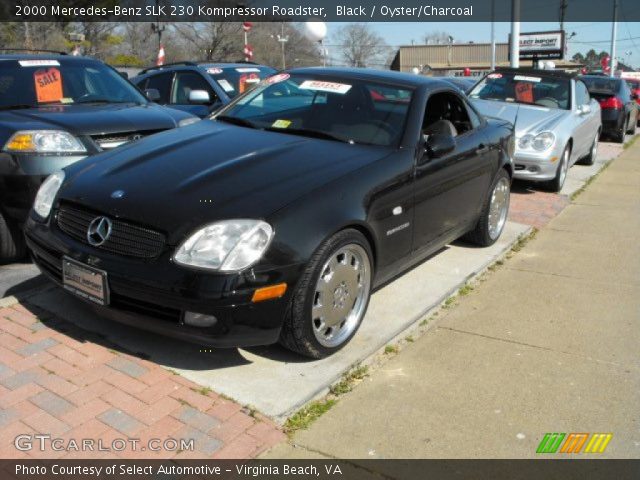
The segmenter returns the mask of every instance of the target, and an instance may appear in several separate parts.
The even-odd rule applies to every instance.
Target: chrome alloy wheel
[[[311,318],[313,331],[316,339],[322,345],[329,348],[338,346],[348,339],[357,327],[363,316],[366,308],[371,286],[371,266],[367,252],[358,244],[348,244],[335,251],[324,264],[315,287],[312,304]]]
[[[502,177],[497,182],[492,192],[491,197],[489,211],[488,232],[491,239],[494,240],[499,237],[505,225],[508,212],[510,196],[510,188],[509,179]]]
[[[566,178],[569,167],[569,150],[567,147],[563,153],[563,155],[561,161],[561,165],[559,166],[560,170],[559,184],[561,188],[563,186]]]
[[[593,162],[597,161],[596,160],[597,152],[598,150],[599,136],[600,135],[596,134],[591,150],[591,157]]]

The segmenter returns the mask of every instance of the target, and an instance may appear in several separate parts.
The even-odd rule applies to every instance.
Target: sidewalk
[[[546,432],[609,432],[614,435],[603,457],[638,458],[640,454],[640,246],[640,143],[635,144],[610,165],[580,196],[545,227],[533,241],[459,301],[459,305],[441,314],[432,329],[383,365],[306,430],[267,453],[268,458],[315,457],[368,458],[532,458]]]

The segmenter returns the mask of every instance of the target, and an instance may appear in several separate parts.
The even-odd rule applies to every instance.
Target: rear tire
[[[361,233],[354,229],[346,229],[339,232],[324,242],[315,252],[297,285],[289,304],[279,341],[286,348],[305,356],[318,359],[331,355],[346,345],[357,331],[366,313],[370,297],[373,274],[373,257],[369,243]]]
[[[511,179],[506,170],[501,169],[497,174],[492,184],[478,221],[474,229],[466,234],[462,239],[479,246],[486,247],[491,245],[497,241],[501,234],[506,223],[509,207]]]
[[[9,222],[0,211],[0,264],[10,263],[24,258],[26,254],[26,244],[22,233],[18,227]]]

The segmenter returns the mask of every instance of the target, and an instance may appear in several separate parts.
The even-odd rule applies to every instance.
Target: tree
[[[596,53],[595,49],[591,49],[585,53],[587,54],[576,53],[572,58],[572,60],[578,63],[584,64],[588,70],[598,70],[602,68],[601,63],[602,59],[608,56],[608,53],[605,51],[601,51],[600,53]]]
[[[383,38],[371,29],[370,24],[359,23],[347,25],[339,29],[335,37],[335,42],[340,50],[341,55],[345,63],[350,66],[359,67],[363,67],[372,66],[381,67],[388,66],[389,48]]]
[[[447,32],[443,31],[433,31],[433,32],[425,34],[423,38],[424,43],[428,45],[439,44],[448,44],[452,42],[449,40],[453,38],[453,36]]]
[[[237,60],[242,57],[243,43],[241,23],[236,22],[188,22],[183,23],[174,23],[173,28],[176,33],[177,38],[182,40],[182,44],[187,58],[194,60],[221,61],[228,61]]]

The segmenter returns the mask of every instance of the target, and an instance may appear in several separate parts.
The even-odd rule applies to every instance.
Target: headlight
[[[540,151],[548,150],[547,149],[552,146],[555,141],[555,135],[550,132],[542,132],[536,136],[533,140],[532,145],[535,150]]]
[[[200,121],[200,118],[194,117],[189,117],[191,118],[186,118],[179,121],[178,123],[178,127],[183,127],[197,122]]]
[[[65,176],[64,171],[57,171],[49,176],[42,184],[38,191],[35,199],[33,208],[38,215],[44,219],[45,219],[49,216],[54,200],[64,180]]]
[[[221,221],[205,226],[190,236],[178,249],[173,259],[177,263],[184,265],[222,271],[236,271],[245,269],[259,260],[269,245],[273,235],[273,229],[267,222],[257,220],[240,219]]]
[[[4,150],[10,152],[35,153],[77,153],[86,152],[86,148],[82,145],[80,141],[68,132],[56,130],[28,130],[15,132],[4,146]]]
[[[532,134],[527,134],[520,138],[518,142],[518,147],[522,149],[525,149],[530,147],[534,138]]]

